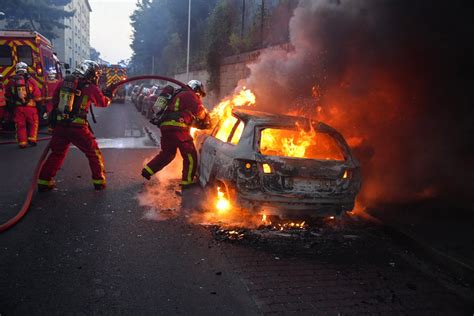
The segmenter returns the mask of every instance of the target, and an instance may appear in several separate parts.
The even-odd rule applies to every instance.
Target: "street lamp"
[[[187,60],[186,73],[187,81],[189,81],[189,72],[190,54],[190,30],[191,12],[191,0],[188,0],[188,25],[187,44]]]

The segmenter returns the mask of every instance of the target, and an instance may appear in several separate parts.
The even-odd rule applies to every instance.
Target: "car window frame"
[[[217,138],[216,135],[218,131],[221,127],[222,123],[223,120],[220,120],[216,127],[214,129],[211,134],[212,137],[221,142],[232,146],[237,146],[240,141],[241,137],[237,143],[238,144],[232,144],[231,141],[234,134],[240,122],[244,122],[244,130],[246,126],[246,122],[239,117],[233,113],[230,115],[237,119],[236,123],[234,124],[230,133],[226,141],[225,142]]]
[[[254,132],[254,139],[253,150],[260,155],[267,156],[267,155],[262,154],[260,149],[261,131],[268,128],[283,129],[296,129],[294,126],[288,125],[268,124],[270,125],[256,125]],[[323,131],[319,130],[314,126],[316,133],[324,133],[328,135],[334,139],[336,144],[341,152],[345,160],[338,161],[340,160],[328,160],[330,161],[335,161],[344,162],[349,160],[350,158],[344,145],[339,138],[335,134],[328,131]],[[322,159],[311,158],[297,157],[277,156],[282,157],[286,159],[304,159],[308,160],[329,161]]]

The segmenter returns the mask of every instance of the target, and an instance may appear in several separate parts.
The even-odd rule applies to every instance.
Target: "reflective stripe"
[[[144,168],[150,175],[153,175],[154,173],[154,171],[147,165],[145,165]]]
[[[105,168],[102,155],[99,149],[95,149],[95,152],[99,162],[101,176],[105,184]]]
[[[32,141],[36,142],[37,140],[37,138],[35,137],[28,137],[29,142],[30,141]]]
[[[89,100],[89,97],[86,95],[84,95],[81,102],[80,108],[81,110],[85,110]]]
[[[50,181],[46,180],[38,179],[38,182],[37,183],[41,185],[45,185],[50,186],[54,184],[54,180],[48,180]]]
[[[194,165],[194,161],[192,156],[189,152],[188,154],[188,158],[189,162],[188,169],[187,181],[190,182],[192,182],[192,172]]]
[[[106,180],[104,179],[94,179],[92,180],[93,184],[106,184]]]
[[[175,102],[174,112],[175,110],[176,112],[179,111],[180,105],[180,101],[179,96]]]
[[[189,185],[193,183],[193,181],[184,181],[184,180],[180,183],[183,185]]]
[[[177,122],[174,120],[170,120],[172,121],[166,121],[160,124],[160,126],[172,126],[181,127],[185,127],[185,128],[189,126],[185,123]]]
[[[83,124],[87,124],[87,120],[82,118],[76,118],[69,122],[72,122],[70,123]],[[62,115],[57,115],[57,121],[61,121],[66,120]]]
[[[74,118],[76,119],[72,120],[72,123],[87,124],[87,120],[82,118]]]

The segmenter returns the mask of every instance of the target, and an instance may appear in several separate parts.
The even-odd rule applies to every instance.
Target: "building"
[[[71,11],[75,11],[75,15],[73,17],[65,19],[64,23],[67,27],[64,29],[58,29],[57,33],[58,37],[52,41],[54,49],[60,61],[69,64],[71,68],[75,67],[82,61],[90,58],[90,13],[92,10],[88,0],[71,0],[71,2],[64,6],[64,10]]]

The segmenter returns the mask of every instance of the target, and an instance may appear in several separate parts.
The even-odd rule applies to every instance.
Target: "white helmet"
[[[51,81],[55,80],[57,76],[57,73],[55,69],[54,68],[50,68],[48,72],[48,80]]]
[[[75,69],[74,73],[78,74],[87,80],[91,80],[95,81],[96,80],[100,77],[101,71],[99,64],[97,62],[89,60],[85,60]]]
[[[15,70],[17,74],[27,74],[28,70],[28,65],[26,63],[22,62],[18,62],[16,65],[16,69]]]
[[[206,93],[204,85],[201,81],[197,80],[190,80],[187,85],[196,93],[204,97],[206,96]]]

